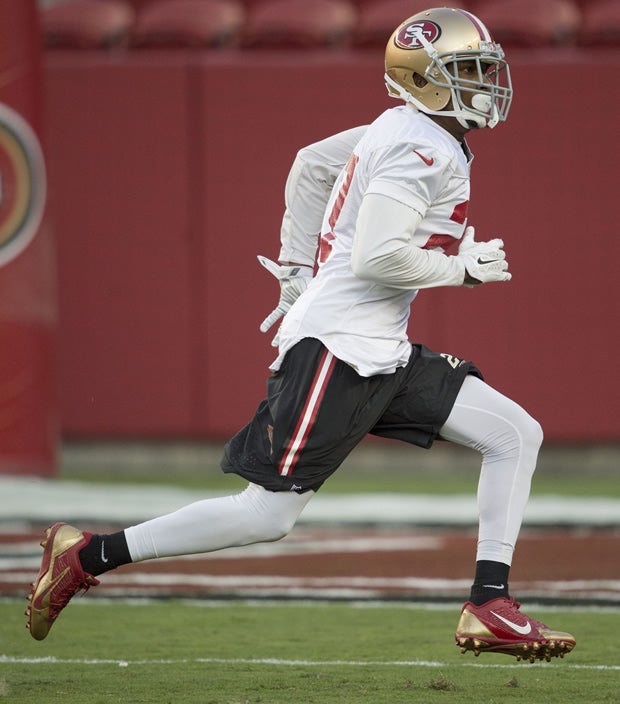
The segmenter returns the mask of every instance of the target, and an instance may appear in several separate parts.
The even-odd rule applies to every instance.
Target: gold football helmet
[[[398,26],[389,39],[385,54],[385,80],[389,95],[412,104],[425,114],[453,116],[465,127],[494,127],[498,122],[506,120],[512,98],[512,87],[509,68],[500,45],[494,42],[488,30],[476,16],[464,10],[443,7],[426,10],[407,19]],[[469,76],[463,75],[460,64],[465,61],[474,62],[476,70]]]

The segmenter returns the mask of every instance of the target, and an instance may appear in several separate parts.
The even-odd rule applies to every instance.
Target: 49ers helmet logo
[[[441,35],[441,28],[434,22],[427,20],[422,20],[403,25],[396,35],[394,40],[397,46],[403,49],[418,49],[424,47],[419,37],[423,37],[430,43],[435,42]]]
[[[43,215],[46,196],[46,176],[43,156],[36,134],[22,116],[6,105],[0,102],[0,266],[4,265],[20,254],[31,241],[37,232]]]

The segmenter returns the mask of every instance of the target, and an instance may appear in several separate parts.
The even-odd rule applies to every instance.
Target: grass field
[[[563,660],[531,665],[500,655],[461,655],[452,640],[459,607],[435,609],[403,604],[256,603],[234,602],[110,602],[88,596],[69,607],[44,642],[33,642],[24,627],[23,602],[0,600],[2,639],[0,646],[0,700],[18,704],[91,704],[132,703],[171,704],[433,704],[438,701],[444,704],[613,704],[620,703],[619,610],[527,610],[530,614],[577,636],[577,648]]]
[[[325,484],[325,491],[332,493],[364,493],[385,492],[447,495],[475,493],[479,474],[479,459],[477,453],[464,454],[466,461],[439,467],[425,465],[417,466],[416,461],[420,456],[419,447],[411,450],[411,467],[393,466],[388,463],[360,467],[352,463],[343,465]],[[170,485],[183,488],[228,492],[238,491],[246,485],[239,476],[223,474],[213,462],[201,469],[194,466],[159,466],[154,463],[136,467],[119,462],[106,465],[94,472],[87,464],[62,467],[60,479],[98,483]],[[537,495],[620,498],[620,482],[616,481],[615,465],[613,470],[584,467],[581,471],[553,466],[543,466],[535,473],[532,492]]]

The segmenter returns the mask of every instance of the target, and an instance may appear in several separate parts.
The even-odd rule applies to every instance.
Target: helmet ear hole
[[[428,83],[428,82],[423,76],[416,72],[414,72],[412,77],[414,85],[418,88],[423,89]]]

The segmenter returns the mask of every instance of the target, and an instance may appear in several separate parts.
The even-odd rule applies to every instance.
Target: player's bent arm
[[[464,262],[458,257],[448,256],[439,251],[422,249],[411,243],[411,238],[422,219],[421,214],[414,209],[390,197],[374,193],[364,195],[357,220],[351,262],[353,273],[360,278],[396,288],[417,289],[444,286],[459,286],[463,284],[466,272]]]
[[[357,143],[366,131],[366,126],[360,126],[339,133],[299,150],[288,175],[285,187],[285,211],[280,231],[281,248],[278,259],[281,263],[290,262],[313,267],[324,213],[333,185]]]

